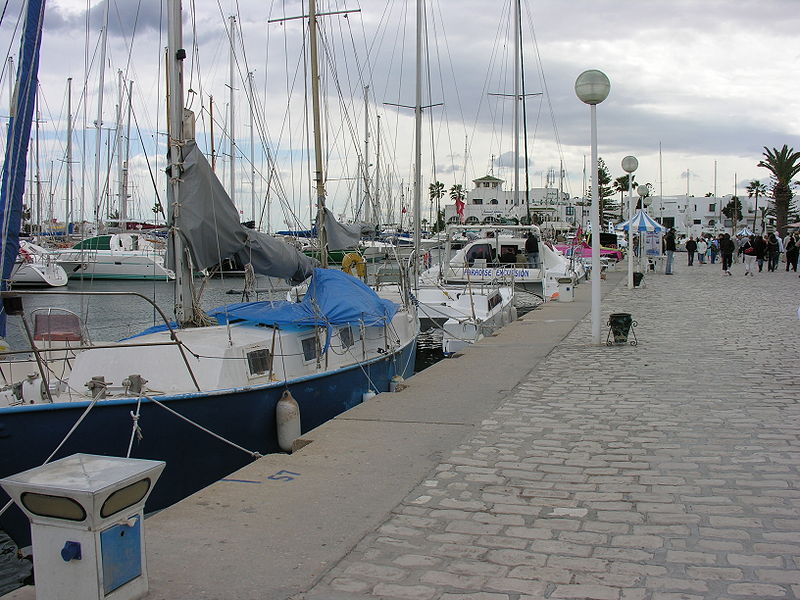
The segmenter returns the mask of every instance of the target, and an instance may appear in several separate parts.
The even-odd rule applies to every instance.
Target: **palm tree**
[[[782,234],[787,223],[787,219],[793,195],[791,188],[792,179],[800,172],[800,153],[789,147],[785,144],[781,150],[764,148],[764,159],[758,162],[757,166],[766,168],[771,173],[772,193],[776,219],[776,229]]]
[[[635,175],[630,175],[626,174],[626,175],[618,177],[613,181],[613,190],[620,192],[620,219],[625,221],[624,210],[624,196],[629,190],[629,177],[633,177],[630,185],[635,188],[636,184],[635,179]]]
[[[756,179],[750,182],[746,188],[749,198],[755,197],[753,229],[754,234],[756,231],[756,225],[758,213],[758,198],[762,195],[766,195],[767,191],[766,186]]]
[[[429,221],[432,219],[431,214],[432,216],[434,202],[436,202],[437,215],[439,211],[439,201],[444,195],[445,190],[445,186],[441,181],[436,181],[436,182],[429,184],[429,196],[430,200]]]
[[[455,184],[450,188],[449,193],[451,199],[454,200],[459,199],[463,200],[465,196],[463,185],[459,184]]]

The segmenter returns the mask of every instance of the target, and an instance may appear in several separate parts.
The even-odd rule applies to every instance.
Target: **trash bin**
[[[0,480],[1,485],[30,519],[37,598],[72,598],[83,600],[135,600],[147,596],[148,588],[144,546],[143,509],[146,500],[165,466],[165,462],[81,454],[76,454]]]
[[[560,302],[574,302],[574,283],[572,277],[559,277],[557,280],[557,287],[558,295],[557,300]]]
[[[634,272],[633,275],[633,281],[634,287],[639,287],[644,277],[644,273],[640,272]]]
[[[632,317],[630,313],[614,313],[609,316],[609,323],[614,339],[614,343],[625,344],[628,340],[628,336],[632,322]]]

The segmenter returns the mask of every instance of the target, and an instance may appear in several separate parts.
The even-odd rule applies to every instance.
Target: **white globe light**
[[[649,196],[649,189],[646,185],[642,184],[644,185],[639,185],[637,188],[637,192],[639,196]]]
[[[627,156],[622,159],[621,167],[624,171],[630,174],[636,171],[638,167],[638,160],[633,156]]]
[[[577,95],[582,102],[591,105],[595,105],[600,103],[606,99],[610,91],[611,84],[607,76],[601,71],[592,69],[585,71],[578,76],[575,85],[575,90]]]

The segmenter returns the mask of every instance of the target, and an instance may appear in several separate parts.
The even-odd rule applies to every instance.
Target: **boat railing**
[[[182,341],[178,338],[175,328],[161,308],[150,298],[137,292],[125,291],[78,291],[42,290],[33,291],[12,290],[8,291],[0,291],[0,297],[7,315],[20,316],[30,347],[26,349],[0,351],[0,361],[16,356],[33,354],[36,365],[43,382],[49,382],[48,356],[52,356],[53,347],[41,347],[36,342],[36,334],[25,313],[22,300],[26,296],[40,296],[44,295],[63,296],[120,296],[137,297],[146,301],[161,318],[169,334],[169,339],[157,342],[138,342],[126,340],[125,347],[147,347],[176,346],[196,390],[201,389],[187,356],[187,351]],[[87,342],[88,336],[81,335],[80,344],[64,346],[63,350],[73,353],[88,350],[119,348],[119,343],[107,343],[95,344]],[[43,387],[48,402],[53,402],[49,383]],[[68,360],[66,353],[60,360]]]

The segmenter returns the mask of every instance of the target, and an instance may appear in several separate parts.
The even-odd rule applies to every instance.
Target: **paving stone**
[[[512,391],[397,504],[385,521],[322,579],[315,592],[326,589],[360,598],[399,598],[443,600],[541,600],[545,598],[580,598],[626,600],[680,600],[800,597],[800,405],[797,400],[794,358],[800,354],[795,307],[778,299],[796,298],[797,278],[778,273],[747,280],[720,277],[715,269],[678,269],[672,278],[649,274],[647,287],[632,293],[621,284],[603,298],[603,310],[625,311],[637,316],[639,346],[594,347],[589,343],[591,324],[588,315]],[[772,355],[741,340],[765,339],[784,352]],[[759,306],[759,318],[741,318],[743,306]]]

